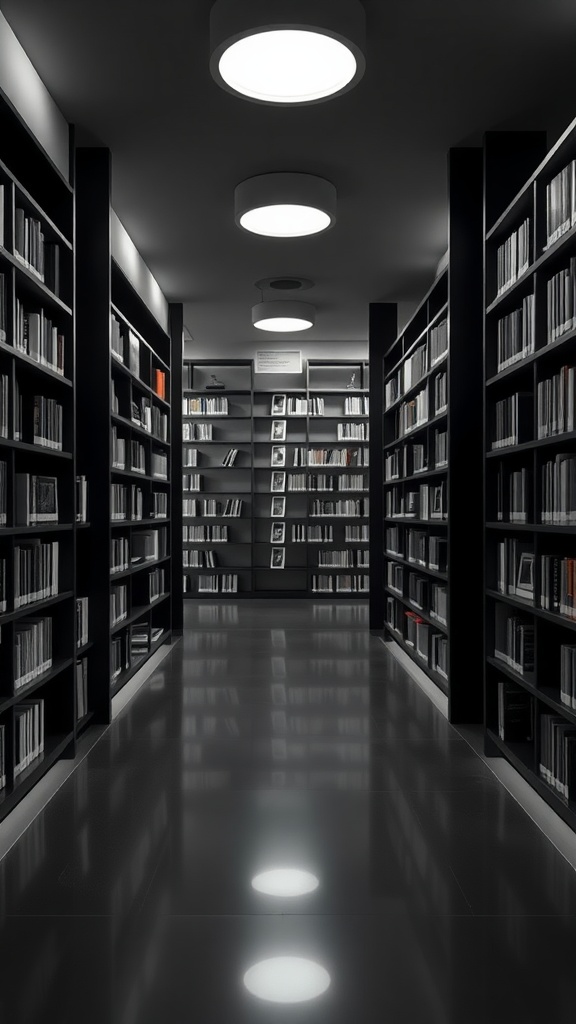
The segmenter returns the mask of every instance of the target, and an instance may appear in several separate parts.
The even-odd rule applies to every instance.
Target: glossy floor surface
[[[0,864],[2,902],[0,1020],[14,1024],[308,1024],[572,1024],[576,1018],[576,874],[376,637],[368,634],[366,605],[276,601],[188,605],[185,636]],[[314,999],[285,1005],[249,993],[242,980],[252,965],[278,956],[312,960],[330,973],[330,987]],[[293,898],[261,894],[251,887],[253,876],[274,866],[307,869],[320,880],[314,893]],[[297,979],[287,994],[299,995]]]

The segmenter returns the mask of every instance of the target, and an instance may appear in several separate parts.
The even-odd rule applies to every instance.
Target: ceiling
[[[312,342],[366,340],[369,301],[398,301],[401,322],[429,286],[447,243],[446,154],[450,146],[479,145],[486,129],[548,128],[550,144],[576,114],[576,4],[571,0],[364,0],[367,23],[367,70],[360,84],[348,94],[304,109],[267,107],[231,95],[214,84],[209,72],[209,0],[0,0],[0,8],[81,142],[107,145],[113,153],[113,206],[169,299],[184,302],[184,320],[190,335],[205,347],[264,339],[250,323],[250,307],[262,297],[253,282],[273,276],[302,276],[316,283],[302,298],[317,305],[316,325],[305,336]],[[249,176],[273,171],[301,171],[329,178],[338,189],[338,221],[327,234],[305,239],[267,239],[247,234],[233,224],[234,185]]]

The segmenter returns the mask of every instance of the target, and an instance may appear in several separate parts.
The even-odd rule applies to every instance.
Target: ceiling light
[[[350,90],[364,75],[365,15],[360,0],[252,0],[248,3],[240,3],[236,0],[217,0],[211,9],[210,24],[210,70],[215,80],[222,88],[260,103],[295,105],[315,103]]]
[[[252,322],[254,326],[261,330],[277,332],[295,332],[310,329],[315,323],[315,307],[307,303],[289,300],[289,301],[274,300],[259,303],[252,307]]]
[[[234,196],[235,219],[236,224],[253,233],[273,237],[299,237],[321,232],[332,226],[336,218],[336,189],[332,183],[318,176],[302,173],[275,172],[260,175],[247,179],[236,186]]]
[[[319,882],[318,878],[310,872],[294,868],[274,868],[259,874],[252,879],[252,886],[256,891],[266,895],[290,898],[306,895],[318,888]]]
[[[258,962],[246,971],[243,980],[245,986],[251,994],[268,1001],[279,1003],[298,1003],[317,998],[327,990],[331,981],[329,973],[319,963],[299,957],[282,956]]]

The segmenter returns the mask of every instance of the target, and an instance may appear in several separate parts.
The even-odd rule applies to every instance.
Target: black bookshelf
[[[166,324],[129,277],[115,251],[115,223],[111,205],[111,160],[107,148],[78,149],[76,154],[78,334],[80,339],[78,365],[78,463],[88,480],[90,529],[78,532],[78,557],[80,576],[88,581],[92,648],[89,653],[89,685],[93,686],[92,702],[100,720],[110,721],[111,699],[158,648],[172,639],[172,604],[179,610],[171,590],[174,536],[171,514],[172,473],[178,471],[179,455],[174,466],[172,450],[172,327],[177,360],[182,346],[181,306],[170,307]]]
[[[378,471],[384,496],[373,546],[379,544],[372,576],[370,625],[400,646],[447,696],[451,722],[480,722],[482,715],[482,692],[470,671],[470,650],[480,650],[482,639],[482,589],[472,581],[483,568],[477,554],[482,534],[482,329],[482,149],[450,149],[448,157],[448,261],[402,331],[386,346],[395,311],[384,303],[371,306],[371,357],[379,359],[380,373],[373,374],[372,403],[382,409],[382,461],[373,477],[373,490],[379,488]],[[376,565],[383,567],[378,580]]]
[[[307,360],[297,374],[257,373],[251,360],[187,361],[184,365],[183,473],[185,486],[195,488],[184,492],[184,593],[195,597],[210,594],[321,596],[360,596],[368,594],[369,548],[368,518],[369,466],[368,365],[366,361]],[[226,541],[213,541],[214,529],[227,529]],[[242,501],[241,515],[228,514],[238,508],[229,503]],[[213,381],[222,381],[224,389],[212,389]],[[235,451],[233,465],[221,465]],[[206,533],[206,539],[199,541],[196,530]],[[328,459],[341,459],[343,464],[329,463]],[[216,411],[219,397],[224,411]],[[208,507],[206,500],[219,503]]]
[[[75,548],[76,542],[75,373],[74,191],[5,98],[0,96],[0,651],[0,820],[6,816],[60,758],[73,758],[80,726],[76,685],[77,646]]]
[[[487,754],[504,756],[562,818],[576,830],[576,686],[571,661],[576,629],[573,588],[576,553],[575,530],[576,413],[573,382],[576,354],[576,120],[546,155],[544,133],[526,133],[513,189],[497,192],[498,177],[489,173],[499,149],[515,150],[517,134],[487,136],[487,214],[485,224],[484,367],[485,505],[485,749]]]

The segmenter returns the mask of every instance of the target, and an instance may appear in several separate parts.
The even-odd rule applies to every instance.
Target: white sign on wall
[[[302,373],[302,355],[301,351],[295,350],[263,350],[255,352],[255,373],[298,374]]]

